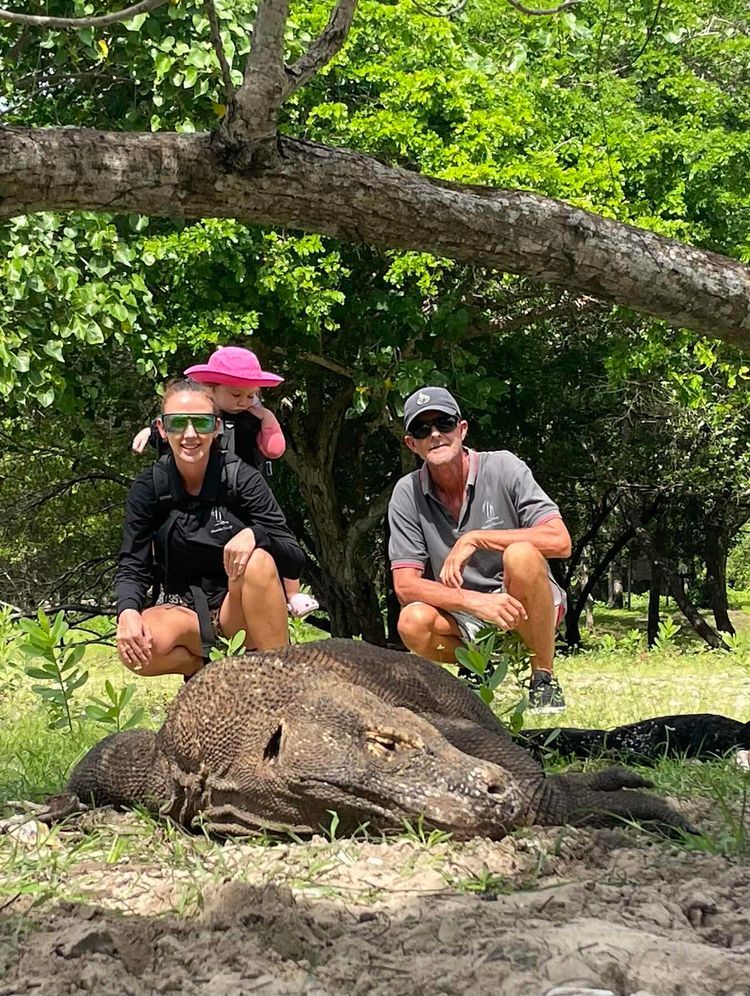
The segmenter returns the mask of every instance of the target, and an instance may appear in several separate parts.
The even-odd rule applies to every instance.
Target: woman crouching
[[[244,629],[246,648],[264,650],[282,647],[288,642],[286,601],[280,577],[298,578],[305,559],[269,487],[256,469],[222,452],[214,442],[221,428],[210,389],[187,378],[167,384],[157,426],[171,450],[138,476],[128,494],[123,540],[115,577],[117,604],[117,645],[121,660],[130,670],[150,676],[176,672],[189,677],[201,668],[217,635],[230,638]],[[154,585],[161,589],[159,603],[147,608]]]

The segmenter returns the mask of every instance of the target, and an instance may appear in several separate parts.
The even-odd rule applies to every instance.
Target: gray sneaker
[[[547,670],[537,670],[532,673],[529,695],[528,711],[539,713],[553,713],[565,711],[566,706],[565,700],[562,690],[556,677]]]

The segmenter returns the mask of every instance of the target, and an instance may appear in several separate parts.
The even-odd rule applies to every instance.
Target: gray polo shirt
[[[411,567],[424,570],[426,578],[438,579],[446,556],[461,535],[472,530],[518,529],[539,525],[560,515],[558,507],[537,484],[528,465],[508,451],[479,452],[469,449],[469,474],[458,524],[436,495],[426,466],[400,479],[394,489],[388,509],[390,529],[389,556],[392,568]],[[464,588],[481,591],[495,591],[502,582],[502,553],[482,550],[474,553],[464,569]]]

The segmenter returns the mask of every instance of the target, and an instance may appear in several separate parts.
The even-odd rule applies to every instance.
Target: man
[[[527,465],[508,451],[477,452],[462,445],[469,428],[454,397],[442,387],[424,387],[410,396],[404,406],[405,446],[423,461],[423,467],[398,481],[389,504],[390,541],[389,550],[395,592],[400,602],[399,632],[408,649],[436,661],[454,662],[456,648],[473,639],[487,622],[505,630],[517,630],[533,655],[529,707],[537,711],[563,711],[565,704],[561,688],[552,674],[555,630],[565,612],[565,594],[551,577],[546,558],[566,558],[571,552],[570,537],[557,507],[535,481]]]

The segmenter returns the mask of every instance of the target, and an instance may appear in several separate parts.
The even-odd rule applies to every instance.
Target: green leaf
[[[97,705],[87,705],[84,709],[84,713],[88,718],[98,722],[107,721],[112,721],[112,716],[110,711]]]
[[[122,730],[130,729],[141,725],[147,718],[145,710],[140,708],[133,712],[126,722],[121,725]]]
[[[29,667],[25,669],[26,676],[42,680],[57,679],[57,675],[54,670],[50,671],[41,668]]]

